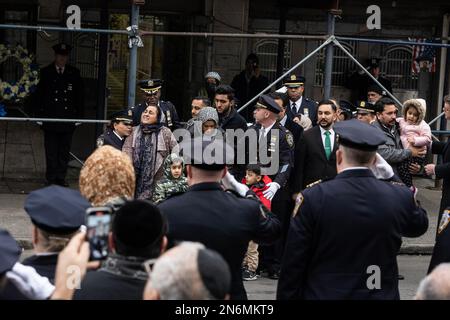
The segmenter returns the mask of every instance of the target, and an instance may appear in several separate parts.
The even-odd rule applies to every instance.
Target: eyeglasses
[[[159,91],[154,91],[156,92],[148,92],[147,91],[146,96],[156,96],[158,92]]]
[[[155,258],[151,259],[149,259],[143,262],[143,266],[147,273],[148,274],[150,275],[152,271],[152,268],[155,263],[157,259]]]

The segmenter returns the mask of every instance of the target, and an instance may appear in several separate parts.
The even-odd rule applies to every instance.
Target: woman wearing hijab
[[[144,111],[141,116],[141,123],[137,126],[133,127],[133,132],[126,139],[122,149],[132,160],[136,176],[136,183],[135,198],[140,199],[151,199],[152,197],[156,182],[162,178],[163,172],[163,163],[165,158],[178,146],[175,138],[169,128],[165,127],[161,121],[161,113],[159,107],[150,105]]]

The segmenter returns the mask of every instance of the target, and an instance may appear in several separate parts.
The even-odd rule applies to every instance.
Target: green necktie
[[[325,138],[325,152],[327,160],[329,160],[331,153],[331,145],[330,134],[331,134],[328,130],[324,132]]]

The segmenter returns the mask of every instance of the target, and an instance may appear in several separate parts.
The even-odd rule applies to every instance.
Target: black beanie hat
[[[117,239],[123,244],[135,248],[144,248],[149,246],[161,238],[166,233],[166,221],[157,206],[150,202],[145,200],[134,200],[125,203],[115,214],[113,222],[112,231]]]

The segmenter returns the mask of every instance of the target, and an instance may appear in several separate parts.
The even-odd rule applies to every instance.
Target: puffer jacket
[[[269,188],[267,184],[272,182],[271,178],[265,175],[264,175],[261,180],[257,183],[249,187],[258,197],[263,205],[270,211],[271,209],[271,201],[264,197],[263,192]],[[246,184],[246,181],[245,176],[242,180],[242,184]]]
[[[171,171],[171,166],[173,163],[177,163],[181,162],[182,166],[182,170],[184,170],[184,164],[183,159],[176,154],[172,153],[165,160],[163,166],[163,170],[164,178],[157,182],[153,196],[153,202],[157,204],[163,201],[173,194],[182,192],[186,192],[188,188],[187,179],[183,174],[178,178],[174,178]]]
[[[425,100],[421,99],[410,99],[404,102],[402,113],[404,117],[396,119],[400,127],[400,133],[402,144],[404,148],[408,148],[411,144],[407,141],[408,137],[413,137],[415,141],[413,146],[418,147],[422,147],[424,146],[429,147],[432,141],[431,134],[431,129],[429,125],[424,121],[426,110],[426,104]],[[407,123],[406,116],[407,110],[412,107],[414,107],[418,112],[418,119],[417,124],[413,125]]]

